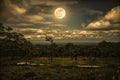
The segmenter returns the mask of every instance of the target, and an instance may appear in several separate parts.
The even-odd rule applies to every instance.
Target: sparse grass
[[[85,68],[77,67],[71,59],[72,58],[59,58],[61,57],[55,58],[53,59],[53,63],[50,64],[49,63],[49,59],[44,57],[45,58],[34,58],[29,61],[32,63],[41,64],[46,64],[46,65],[36,66],[32,66],[26,65],[22,66],[14,65],[13,63],[20,61],[15,61],[5,60],[7,61],[3,64],[8,64],[9,62],[9,65],[1,65],[0,75],[0,80],[112,80],[112,78],[115,74],[115,72],[117,69],[118,65],[120,65],[119,60],[120,59],[114,58],[100,58],[92,59],[96,61],[92,64],[89,63],[89,58],[85,57],[79,57],[77,65],[92,65],[90,64],[94,65],[99,65],[103,67],[99,68]],[[2,64],[4,62],[3,60]],[[12,65],[10,64],[11,62],[12,64]],[[47,65],[48,63],[49,65]]]

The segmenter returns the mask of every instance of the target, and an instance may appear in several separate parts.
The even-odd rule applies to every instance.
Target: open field
[[[53,62],[51,64],[48,58],[44,57],[40,58],[32,58],[29,62],[29,64],[38,64],[36,65],[17,65],[15,64],[24,60],[15,60],[17,61],[11,60],[13,61],[6,59],[8,60],[3,59],[1,63],[1,70],[0,74],[1,78],[0,80],[115,80],[116,76],[117,76],[117,72],[120,66],[120,60],[117,58],[94,58],[88,57],[90,58],[84,57],[79,57],[77,61],[77,63],[75,63],[75,61],[70,58],[63,58],[59,57],[53,58]],[[101,66],[99,67],[90,67],[92,66]],[[87,66],[89,67],[84,67]],[[83,67],[80,67],[81,66]]]

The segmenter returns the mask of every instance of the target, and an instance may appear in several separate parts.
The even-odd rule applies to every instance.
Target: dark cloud
[[[31,4],[34,5],[41,5],[42,4],[52,6],[57,6],[70,5],[77,4],[79,2],[76,0],[68,0],[70,1],[66,0],[32,0]]]
[[[1,0],[0,7],[0,22],[4,22],[3,23],[7,21],[9,18],[13,17],[18,16],[25,13],[26,12],[28,7],[29,7],[29,3],[27,2],[30,0]]]
[[[52,10],[53,7],[51,6],[45,5],[41,4],[43,5],[35,5],[30,8],[27,12],[26,14],[36,14],[41,13],[48,14],[52,14],[51,10]]]
[[[2,22],[6,21],[7,17],[9,17],[10,13],[9,11],[8,13],[9,8],[5,5],[7,5],[6,1],[8,0],[1,0],[0,5],[0,22]]]
[[[81,4],[81,7],[84,7],[85,6],[95,10],[101,10],[105,12],[110,10],[112,8],[116,6],[119,6],[120,5],[119,0],[76,0],[80,3],[78,4]]]

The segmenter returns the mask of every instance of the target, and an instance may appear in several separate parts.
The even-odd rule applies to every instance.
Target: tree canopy
[[[15,56],[20,57],[24,57],[29,55],[30,56],[31,55],[33,50],[33,46],[32,43],[31,43],[25,39],[23,34],[15,32],[14,32],[12,28],[8,26],[4,26],[4,25],[0,23],[0,50],[1,56],[13,56],[11,57]]]

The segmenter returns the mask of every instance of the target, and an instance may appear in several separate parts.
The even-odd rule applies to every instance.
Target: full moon
[[[59,19],[61,19],[65,17],[66,13],[64,9],[62,8],[57,8],[54,13],[55,17]]]

